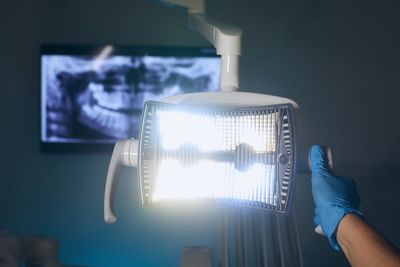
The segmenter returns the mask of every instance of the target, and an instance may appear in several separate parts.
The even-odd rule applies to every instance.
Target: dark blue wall
[[[181,12],[161,7],[154,3],[136,0],[68,1],[8,1],[1,2],[0,13],[0,93],[1,143],[0,184],[0,227],[19,234],[32,233],[51,235],[62,240],[62,258],[64,262],[97,266],[177,266],[182,246],[195,244],[211,246],[218,253],[220,209],[183,210],[145,209],[140,206],[137,183],[133,171],[126,170],[120,182],[117,208],[121,219],[118,224],[109,226],[102,222],[102,196],[109,157],[108,153],[40,154],[39,135],[39,45],[43,43],[82,44],[101,44],[110,43],[127,44],[206,45],[205,40],[186,29],[186,16]],[[363,199],[362,208],[368,220],[396,244],[400,246],[400,220],[397,196],[400,192],[400,141],[399,99],[400,69],[400,6],[394,1],[359,1],[302,1],[291,3],[258,0],[210,1],[210,13],[243,27],[245,31],[241,78],[241,90],[280,95],[294,99],[302,106],[306,128],[312,141],[331,145],[335,152],[337,172],[356,177]],[[306,266],[343,266],[347,263],[342,255],[331,250],[324,238],[314,235],[312,222],[313,210],[308,177],[299,176],[296,197]]]

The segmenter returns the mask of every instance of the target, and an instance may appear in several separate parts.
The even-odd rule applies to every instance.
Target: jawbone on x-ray
[[[45,126],[42,130],[45,141],[68,142],[112,142],[116,139],[122,139],[137,136],[140,125],[140,121],[143,104],[148,100],[157,100],[167,96],[190,92],[209,91],[217,91],[219,86],[220,59],[215,57],[169,57],[147,56],[112,56],[98,62],[87,56],[42,55],[42,96],[44,100],[44,116]]]

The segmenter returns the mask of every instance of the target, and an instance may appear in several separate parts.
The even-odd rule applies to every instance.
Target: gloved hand
[[[336,239],[336,234],[338,226],[343,217],[348,213],[355,213],[361,216],[361,213],[358,209],[361,200],[358,193],[355,182],[353,179],[346,177],[334,176],[329,167],[327,161],[327,156],[322,148],[322,147],[315,145],[311,148],[310,155],[310,162],[312,174],[311,183],[312,181],[312,193],[315,204],[316,204],[314,222],[317,225],[321,225],[323,231],[333,248],[340,251],[340,247]]]

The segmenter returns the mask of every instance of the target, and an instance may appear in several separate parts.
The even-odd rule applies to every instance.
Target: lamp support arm
[[[239,87],[239,57],[241,54],[241,39],[243,31],[239,28],[235,27],[212,20],[205,16],[205,7],[204,0],[163,0],[163,2],[183,7],[188,9],[188,24],[189,28],[198,32],[210,42],[216,49],[217,54],[221,56],[221,79],[220,81],[221,91],[237,91]]]

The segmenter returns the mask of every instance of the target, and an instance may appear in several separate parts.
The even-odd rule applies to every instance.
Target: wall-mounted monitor
[[[100,147],[109,144],[113,144],[116,140],[137,137],[139,129],[142,110],[144,103],[149,100],[158,100],[167,96],[193,92],[215,91],[219,90],[220,66],[220,59],[213,48],[201,47],[161,47],[115,46],[111,45],[101,46],[51,45],[42,45],[41,50],[41,141],[43,150],[62,151],[66,148]]]

